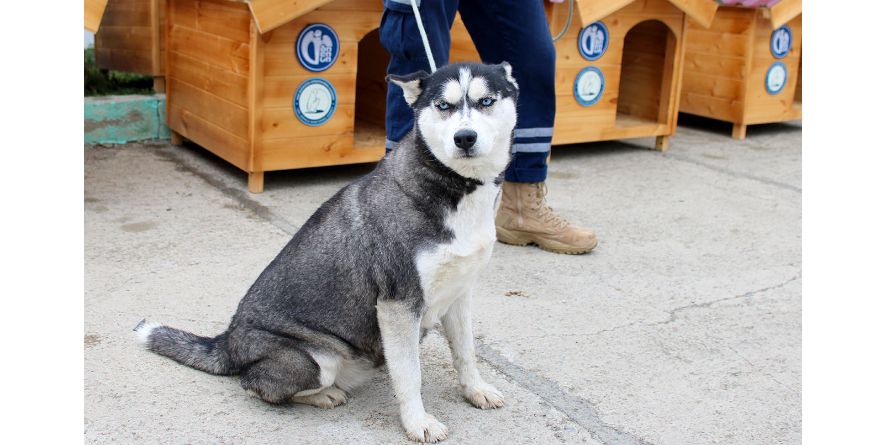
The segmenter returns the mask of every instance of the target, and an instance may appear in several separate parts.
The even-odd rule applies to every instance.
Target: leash
[[[561,32],[556,36],[551,39],[556,42],[566,34],[571,25],[573,18],[574,4],[574,0],[569,0],[568,11],[568,15],[566,23]]]
[[[424,26],[422,20],[420,16],[419,11],[416,0],[410,0],[413,12],[416,19],[420,34],[429,63],[431,69],[431,73],[435,72],[437,69],[435,61],[432,53]]]
[[[430,65],[431,73],[435,72],[437,68],[430,46],[428,39],[419,11],[417,4],[417,0],[410,0],[411,5],[417,24],[426,55]],[[570,28],[574,13],[574,0],[569,0],[568,9],[568,15],[566,23],[564,27],[560,33],[551,39],[555,42],[564,36]]]

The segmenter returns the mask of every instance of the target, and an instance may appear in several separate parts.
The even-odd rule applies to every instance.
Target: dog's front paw
[[[433,416],[429,414],[425,414],[423,418],[420,418],[409,424],[404,424],[408,438],[415,441],[427,443],[434,443],[447,439],[448,430],[445,425],[440,422]]]
[[[464,390],[464,397],[474,406],[481,409],[494,409],[504,406],[504,398],[500,391],[493,386],[487,383],[482,383],[472,387],[466,387]]]

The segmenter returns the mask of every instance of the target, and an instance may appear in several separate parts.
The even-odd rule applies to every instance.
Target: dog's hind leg
[[[459,385],[466,400],[475,406],[482,409],[498,408],[504,406],[504,397],[495,387],[485,382],[480,375],[477,368],[470,312],[470,293],[456,300],[442,317],[442,321],[450,346],[452,353],[454,365],[458,373]]]
[[[272,354],[257,362],[241,372],[241,387],[254,393],[269,403],[280,403],[291,402],[304,403],[327,408],[342,404],[345,400],[344,392],[332,386],[340,360],[332,354],[320,353],[311,353],[295,348],[281,348]]]
[[[421,373],[419,357],[420,327],[420,318],[412,309],[398,301],[380,301],[376,306],[385,360],[389,371],[397,400],[400,406],[401,421],[410,439],[422,442],[436,442],[447,438],[447,430],[445,426],[425,411],[421,396]]]

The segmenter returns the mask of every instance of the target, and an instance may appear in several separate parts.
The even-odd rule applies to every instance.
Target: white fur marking
[[[135,332],[138,340],[143,346],[147,347],[150,336],[153,331],[157,328],[161,326],[159,323],[143,323]]]
[[[487,83],[485,79],[481,78],[473,78],[468,86],[467,95],[472,101],[476,102],[485,97],[489,94]]]
[[[319,393],[322,390],[333,385],[337,375],[342,365],[343,359],[337,354],[321,351],[312,350],[308,352],[320,368],[320,373],[319,378],[320,384],[319,388],[304,390],[295,394],[296,397],[305,396]]]
[[[447,103],[452,104],[456,104],[462,99],[463,93],[460,85],[458,81],[452,79],[445,84],[443,91],[443,98]]]
[[[427,329],[432,328],[447,311],[456,299],[465,297],[470,291],[491,256],[495,240],[495,202],[500,188],[491,183],[486,183],[462,199],[455,211],[449,214],[445,223],[455,236],[451,241],[419,253],[416,258],[416,264],[423,290],[427,309],[422,319],[421,326]]]

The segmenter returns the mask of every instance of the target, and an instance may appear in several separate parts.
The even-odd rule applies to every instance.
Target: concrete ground
[[[652,141],[611,142],[555,148],[548,181],[550,203],[558,212],[596,229],[601,245],[589,256],[567,256],[499,244],[476,295],[474,315],[482,373],[508,396],[505,409],[477,411],[460,398],[444,338],[433,332],[421,346],[426,409],[450,427],[450,443],[757,444],[800,443],[801,419],[801,128],[799,124],[752,126],[745,141],[730,140],[728,125],[684,118],[667,154],[651,151]],[[313,211],[342,186],[370,170],[371,165],[268,173],[265,194],[246,193],[245,175],[195,146],[184,148],[160,144],[133,144],[113,147],[86,146],[85,199],[86,318],[85,323],[85,440],[89,443],[311,443],[406,443],[387,376],[381,373],[366,386],[352,394],[347,405],[329,411],[306,406],[271,406],[245,395],[235,378],[206,375],[145,351],[134,340],[131,329],[142,317],[209,335],[221,332],[248,286]]]

